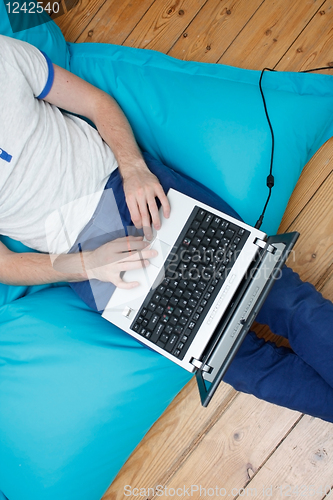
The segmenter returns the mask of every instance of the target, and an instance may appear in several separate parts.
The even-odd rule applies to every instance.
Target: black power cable
[[[262,82],[263,76],[265,71],[271,71],[273,72],[277,70],[269,68],[264,68],[261,72],[259,80],[259,87],[264,107],[266,118],[270,129],[271,137],[271,148],[270,167],[269,174],[266,180],[266,184],[269,189],[269,193],[262,212],[254,227],[258,229],[261,227],[267,206],[269,202],[271,196],[272,188],[274,185],[274,177],[272,173],[273,169],[274,149],[275,145],[275,141],[274,134],[271,122],[269,116],[266,102],[262,87]],[[323,67],[315,68],[312,69],[300,71],[300,73],[307,73],[317,71],[325,70],[327,69],[332,70],[333,68],[332,66],[327,66]]]

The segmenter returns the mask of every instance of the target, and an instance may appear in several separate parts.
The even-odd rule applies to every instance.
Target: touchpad
[[[170,251],[171,247],[170,245],[161,240],[157,238],[155,238],[155,239],[152,243],[149,248],[152,249],[156,250],[159,254],[157,256],[149,259],[151,264],[159,268],[160,268],[168,255]]]

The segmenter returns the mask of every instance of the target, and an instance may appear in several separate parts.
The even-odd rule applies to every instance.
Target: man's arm
[[[148,244],[140,237],[129,236],[129,237],[120,238],[105,244],[93,251],[76,254],[52,255],[52,262],[49,254],[31,253],[16,253],[9,250],[4,244],[0,242],[0,282],[9,285],[27,286],[59,282],[77,282],[89,279],[96,279],[114,283],[117,287],[129,289],[139,285],[139,282],[125,282],[120,278],[121,272],[148,266],[149,259],[157,255],[157,251],[147,249]]]
[[[104,92],[88,83],[71,73],[55,65],[54,66],[55,73],[53,85],[49,93],[44,99],[48,102],[68,111],[87,117],[95,124],[102,138],[109,145],[116,157],[123,180],[125,195],[132,219],[136,227],[144,227],[147,238],[151,235],[150,228],[150,214],[156,230],[160,228],[160,221],[155,197],[159,198],[163,208],[164,217],[169,217],[170,207],[166,196],[156,176],[151,173],[145,163],[136,142],[131,128],[123,112],[114,99]]]
[[[69,282],[82,281],[88,278],[83,268],[79,255],[65,255],[68,259],[66,272],[57,271],[53,266],[49,255],[36,253],[18,253],[10,251],[4,244],[0,242],[0,282],[9,285],[26,286],[60,282],[65,281]]]

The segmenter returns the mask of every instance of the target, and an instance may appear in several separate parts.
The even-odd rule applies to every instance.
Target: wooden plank
[[[124,0],[120,2],[119,0],[107,0],[102,6],[88,26],[86,26],[77,40],[77,42],[90,42],[109,43],[121,45],[154,2],[154,0]]]
[[[333,260],[333,219],[330,215],[333,210],[333,203],[331,194],[333,189],[333,172],[332,172],[310,201],[305,207],[288,229],[300,231],[301,235],[296,245],[293,253],[288,260],[289,265],[298,273],[304,281],[309,281],[318,287],[323,275],[324,270],[329,268],[332,264]]]
[[[333,56],[332,52],[333,34],[333,0],[327,0],[325,3],[315,15],[309,24],[306,28],[295,41],[277,65],[276,69],[286,71],[299,71],[324,66],[333,66]],[[333,74],[333,71],[325,71],[329,74]]]
[[[215,63],[227,49],[237,35],[244,26],[263,2],[263,0],[254,0],[250,2],[247,0],[225,0],[218,2],[215,0],[208,0],[200,12],[191,23],[169,52],[169,55],[184,60],[193,60],[211,63]]]
[[[236,65],[241,67],[260,70],[265,66],[273,68],[301,32],[320,8],[324,2],[315,0],[295,0],[291,3],[284,0],[266,0],[261,6],[230,47],[219,60],[220,63],[231,65]]]
[[[300,417],[299,413],[267,403],[249,395],[241,393],[200,443],[193,451],[190,456],[168,482],[164,483],[168,488],[176,488],[193,485],[200,485],[205,488],[213,487],[226,488],[226,497],[233,496],[230,491],[234,488],[241,489],[258,470],[288,433],[290,428],[296,424]],[[191,498],[195,499],[200,498],[199,492],[195,492]],[[164,494],[158,498],[167,498]]]
[[[279,228],[279,232],[286,232],[296,218],[315,194],[319,188],[333,171],[333,138],[332,138],[318,150],[305,167],[290,199],[285,213]]]
[[[123,44],[127,46],[151,49],[167,53],[178,38],[207,1],[208,0],[156,0],[148,11]]]
[[[299,211],[290,225],[282,225],[283,230],[293,231],[294,230],[299,231],[301,235],[290,258],[288,259],[287,264],[297,272],[304,281],[309,281],[314,284],[319,291],[328,299],[333,300],[333,218],[327,215],[333,213],[333,202],[331,194],[333,189],[333,170],[330,165],[330,173],[311,198]],[[274,342],[278,345],[289,346],[287,341],[271,333],[268,327],[256,324],[253,329],[258,336]],[[304,185],[306,199],[312,191],[308,183]],[[316,178],[316,173],[309,172],[310,180],[313,179],[315,185],[320,177]],[[324,166],[322,172],[327,173]],[[295,208],[295,214],[298,212]]]
[[[199,442],[208,431],[215,423],[223,412],[232,404],[237,392],[227,384],[221,383],[208,408],[201,408],[196,382],[193,378],[180,393],[161,417],[154,425],[128,460],[103,498],[103,500],[119,500],[124,498],[124,486],[129,484],[133,487],[146,488],[164,483],[174,472],[182,461],[187,457],[188,451],[193,447],[195,443]]]
[[[294,500],[308,498],[315,500],[321,500],[332,487],[332,469],[331,458],[333,454],[333,445],[332,424],[309,416],[304,416],[250,482],[246,487],[257,492],[256,500],[265,499],[269,496],[272,499],[290,498]]]
[[[56,18],[55,21],[60,28],[67,41],[71,42],[75,42],[80,34],[94,17],[103,4],[105,0],[79,0],[73,8],[72,8],[65,14]]]

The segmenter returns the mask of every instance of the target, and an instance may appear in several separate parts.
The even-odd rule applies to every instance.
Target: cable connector
[[[274,185],[274,176],[271,174],[269,174],[267,178],[267,179],[266,183],[268,188],[272,188]]]
[[[254,227],[254,228],[259,229],[260,229],[261,226],[263,221],[264,215],[262,214],[259,218]]]

